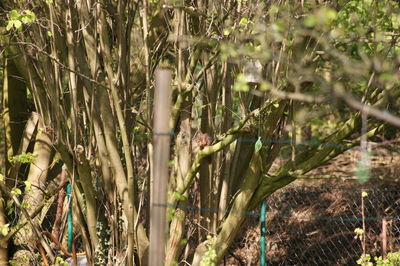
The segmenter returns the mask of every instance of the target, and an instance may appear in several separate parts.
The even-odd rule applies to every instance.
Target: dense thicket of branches
[[[383,120],[398,126],[398,119],[389,113],[398,113],[399,29],[400,20],[397,2],[360,0],[344,1],[277,1],[241,0],[208,1],[62,0],[36,0],[24,1],[2,0],[1,5],[1,58],[3,62],[2,100],[6,162],[1,181],[0,224],[3,234],[0,240],[0,265],[12,260],[24,263],[43,259],[34,255],[40,247],[50,260],[55,260],[60,251],[47,243],[40,231],[65,231],[55,221],[56,196],[63,185],[61,166],[66,165],[69,181],[73,186],[74,231],[82,241],[81,247],[91,262],[100,265],[147,264],[149,194],[151,181],[153,74],[157,66],[173,70],[173,106],[171,124],[173,143],[168,204],[177,208],[169,208],[169,230],[166,265],[187,260],[193,265],[218,262],[223,258],[245,218],[243,212],[252,210],[270,194],[360,142],[361,128],[365,136],[374,136],[384,131]],[[187,218],[193,205],[201,207],[196,220]],[[269,171],[278,156],[283,156],[285,163]],[[302,141],[312,141],[313,145],[297,145]],[[249,81],[248,71],[253,72],[255,80]],[[203,210],[220,209],[215,214]],[[59,240],[66,239],[62,232]]]

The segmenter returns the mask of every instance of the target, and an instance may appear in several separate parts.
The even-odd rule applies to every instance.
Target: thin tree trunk
[[[36,157],[31,164],[28,176],[26,181],[30,183],[31,187],[31,191],[25,194],[23,201],[23,204],[27,204],[26,212],[30,215],[36,210],[38,205],[44,200],[43,193],[45,188],[44,186],[47,179],[48,170],[50,165],[53,153],[52,142],[50,136],[46,131],[43,124],[40,124],[39,131],[36,137],[36,140],[33,152],[36,156]],[[15,241],[14,241],[16,245],[27,245],[33,248],[32,243],[36,243],[36,241],[31,241],[36,238],[32,228],[29,232],[25,231],[20,231],[16,236]],[[24,222],[24,218],[19,222]]]
[[[29,144],[34,136],[37,127],[39,116],[36,112],[32,112],[31,115],[26,124],[24,132],[22,137],[20,143],[18,150],[15,155],[26,153],[28,149]],[[16,181],[19,173],[20,168],[22,164],[21,162],[15,162],[11,167],[8,176],[8,187],[12,187],[16,185]]]
[[[179,134],[177,138],[176,149],[176,165],[175,169],[176,177],[176,186],[179,187],[183,186],[184,179],[190,169],[191,163],[191,151],[192,149],[191,144],[192,140],[191,131],[191,114],[192,102],[190,96],[189,99],[185,102],[181,113],[181,117]],[[173,262],[178,260],[183,247],[184,246],[181,241],[184,234],[186,213],[185,210],[178,209],[175,213],[170,226],[169,239],[167,243],[167,248],[166,265],[173,265]],[[186,199],[180,200],[179,208],[186,205]],[[178,195],[183,197],[181,198],[187,198],[189,192],[185,191],[184,195]]]
[[[4,96],[8,88],[7,79],[7,71],[6,58],[2,61],[5,63],[3,67],[3,90],[1,94],[2,105],[1,110],[3,115],[3,119],[0,124],[0,131],[1,135],[0,146],[1,144],[0,153],[3,155],[0,157],[7,159],[6,148],[4,151],[5,145],[1,145],[6,141],[5,135],[6,136],[5,132],[2,130],[5,130],[5,124],[8,120],[4,120],[6,115],[8,115],[4,112],[6,105],[7,107]],[[4,266],[8,265],[8,240],[4,237],[0,235],[0,266]],[[7,222],[5,214],[5,210],[4,206],[5,202],[2,200],[0,200],[0,228],[4,226]],[[0,169],[0,178],[4,179],[6,169],[1,168]],[[4,165],[4,161],[0,160],[0,165]],[[1,199],[5,199],[4,198],[1,192],[0,192]],[[4,180],[0,180],[0,182],[4,183]]]
[[[14,152],[13,152],[11,132],[11,123],[9,104],[9,93],[8,70],[8,59],[6,58],[2,61],[4,62],[3,71],[3,85],[2,102],[3,116],[2,114],[5,136],[5,152],[4,156],[5,160],[5,173],[7,173],[10,167],[9,159],[13,156]]]
[[[231,145],[223,150],[222,166],[219,187],[218,210],[219,208],[218,219],[220,222],[225,215],[225,212],[227,208],[230,198],[229,192],[232,185],[232,176],[230,171],[232,160],[233,151],[231,149]],[[233,84],[232,71],[232,65],[226,62],[224,66],[225,67],[224,78],[224,85],[222,95],[223,115],[222,119],[221,132],[226,132],[233,126],[232,111],[232,101],[231,88]]]
[[[216,251],[216,257],[214,261],[217,264],[221,260],[228,248],[232,243],[237,232],[246,217],[245,212],[253,194],[260,182],[260,178],[262,173],[262,162],[261,155],[257,152],[255,152],[250,163],[245,175],[243,182],[241,182],[240,191],[234,202],[229,215],[222,225],[221,230],[218,234],[218,236],[199,245],[196,250],[192,265],[195,266],[199,266],[208,248]]]
[[[105,141],[109,154],[110,162],[117,187],[118,193],[121,199],[125,214],[132,224],[134,223],[137,213],[135,207],[130,205],[130,199],[128,191],[128,184],[118,149],[117,141],[115,131],[114,119],[112,116],[111,108],[108,101],[108,97],[105,96],[106,92],[102,89],[100,92],[100,110],[104,127]],[[140,222],[137,229],[138,241],[137,243],[139,256],[141,261],[146,261],[146,258],[149,242],[142,224]],[[129,215],[130,212],[133,215]]]
[[[26,122],[29,115],[27,111],[27,92],[26,83],[22,79],[13,61],[8,59],[7,69],[8,79],[8,103],[10,119],[11,139],[12,150],[14,155],[17,153],[23,134]]]
[[[0,266],[4,266],[8,265],[8,241],[2,234],[0,237]],[[4,201],[2,200],[0,200],[0,228],[2,228],[7,222],[5,214]],[[1,192],[0,193],[1,199],[3,199]],[[0,181],[0,182],[4,182],[2,181]],[[0,174],[1,176],[1,172]]]
[[[134,179],[134,166],[132,160],[132,156],[124,118],[121,106],[121,100],[114,81],[117,78],[112,69],[112,58],[106,26],[106,21],[103,10],[100,13],[100,45],[103,55],[104,66],[109,80],[109,85],[111,89],[111,93],[112,103],[116,114],[122,141],[123,150],[126,166],[127,193],[127,203],[129,207],[125,209],[128,220],[128,253],[127,262],[128,266],[133,266],[133,259],[135,242],[138,244],[139,240],[135,240],[136,236],[135,228],[136,212],[134,198],[135,200],[135,191],[136,183]]]
[[[90,236],[90,241],[92,248],[92,252],[94,255],[96,249],[102,250],[100,249],[103,247],[99,247],[99,239],[98,235],[97,222],[99,217],[96,200],[95,193],[93,186],[92,179],[89,162],[87,160],[85,156],[84,150],[80,151],[76,151],[76,155],[78,159],[77,169],[79,180],[82,186],[83,192],[85,196],[85,218],[88,229]]]
[[[215,200],[217,188],[215,186],[215,172],[214,174],[215,165],[212,159],[217,155],[211,155],[208,159],[204,161],[200,168],[199,175],[200,173],[200,200],[201,216],[205,218],[201,222],[202,226],[208,230],[208,232],[203,232],[202,236],[209,233],[215,233],[216,229],[215,216],[218,214],[207,211],[203,211],[219,206],[213,206]],[[210,136],[215,136],[216,134],[215,118],[216,110],[216,103],[218,92],[218,83],[216,71],[216,66],[213,67],[205,71],[204,79],[205,93],[203,101],[203,106],[201,121],[201,131],[208,134]],[[208,55],[204,55],[204,65],[208,64],[210,59]]]

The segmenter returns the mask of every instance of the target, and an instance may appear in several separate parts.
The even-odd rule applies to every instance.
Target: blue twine
[[[265,256],[266,246],[265,240],[266,226],[265,218],[266,214],[266,200],[263,200],[261,205],[260,214],[260,264],[261,266],[265,266],[266,260]]]
[[[72,252],[73,234],[73,226],[72,211],[71,189],[71,184],[67,184],[67,191],[69,204],[68,209],[67,223],[68,241],[68,252]]]

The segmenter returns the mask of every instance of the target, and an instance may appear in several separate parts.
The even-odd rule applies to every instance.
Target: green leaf
[[[22,26],[22,22],[19,20],[15,20],[13,21],[13,25],[17,30],[21,29]]]
[[[4,177],[1,173],[0,176],[0,182],[4,181]]]
[[[37,156],[37,154],[30,153],[28,152],[29,153],[24,153],[11,157],[9,161],[12,163],[18,163],[16,162],[23,163],[32,163]]]
[[[313,27],[317,24],[318,20],[317,22],[317,17],[313,15],[311,15],[307,16],[304,20],[304,25],[308,27]]]
[[[10,13],[10,20],[19,20],[21,16],[20,15],[16,10],[12,10]]]
[[[29,190],[31,189],[31,183],[28,181],[24,181],[26,189]]]
[[[36,17],[35,13],[30,10],[24,10],[24,14],[29,17],[33,19],[36,19]]]
[[[36,20],[36,16],[35,13],[30,10],[24,10],[24,16],[22,18],[23,23],[28,24],[34,22]]]
[[[13,21],[11,20],[9,21],[8,22],[6,28],[7,32],[8,31],[13,27]]]
[[[21,207],[27,209],[30,207],[30,204],[26,202],[22,202],[24,203],[21,203]]]
[[[12,201],[14,200],[8,200],[6,203],[6,207],[7,209],[11,208],[14,202]]]
[[[22,193],[22,191],[18,188],[14,188],[11,190],[11,194],[14,195],[21,195]]]
[[[56,257],[55,265],[64,265],[66,263],[63,258],[59,257]]]
[[[318,24],[325,23],[323,24],[327,24],[331,22],[337,18],[337,14],[336,10],[323,6],[317,10],[316,15],[317,16]]]
[[[245,17],[242,17],[239,23],[241,25],[245,25],[249,24],[250,21]]]
[[[24,16],[21,18],[21,20],[24,24],[28,24],[32,21],[28,18],[30,17]]]
[[[353,231],[358,235],[362,235],[364,233],[363,229],[359,228],[357,228]]]
[[[249,87],[247,83],[245,75],[243,73],[239,73],[241,74],[238,74],[236,81],[234,85],[234,90],[237,91],[249,91]]]
[[[7,236],[7,235],[9,231],[9,225],[11,224],[4,224],[1,228],[1,233],[3,236]]]
[[[9,200],[6,202],[6,207],[8,217],[9,216],[14,212],[14,208],[12,208],[13,204],[13,200]]]
[[[272,87],[270,83],[264,82],[262,82],[260,86],[260,90],[262,91],[266,91],[270,89]]]
[[[15,260],[11,260],[7,262],[11,265],[9,266],[19,266],[19,262],[18,264]]]
[[[174,197],[178,200],[180,201],[184,201],[188,199],[183,195],[175,191],[176,192],[173,192]]]
[[[262,146],[262,144],[261,137],[258,137],[258,139],[255,144],[255,151],[258,152],[261,150]]]

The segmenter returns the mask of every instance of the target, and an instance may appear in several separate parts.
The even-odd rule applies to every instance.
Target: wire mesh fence
[[[363,228],[363,220],[365,224],[365,252],[374,256],[380,256],[384,253],[398,251],[400,246],[400,186],[394,186],[389,188],[365,189],[364,199],[362,204],[362,189],[350,186],[335,187],[334,185],[312,186],[305,186],[292,185],[275,193],[267,199],[267,209],[266,230],[267,248],[266,253],[267,265],[357,265],[356,261],[363,253],[363,245],[360,237],[354,232],[356,228]],[[257,225],[259,217],[253,215],[248,221],[247,229],[238,239],[243,238],[233,248],[231,254],[236,258],[229,260],[233,263],[257,265],[259,253],[257,249],[258,243],[252,247],[251,242],[257,241],[259,234]],[[249,262],[249,250],[244,250],[245,246],[254,249]],[[364,207],[364,216],[361,214]],[[253,228],[253,234],[249,228]]]
[[[358,228],[365,228],[365,252],[373,257],[400,250],[400,184],[392,183],[377,182],[364,188],[354,180],[345,182],[315,181],[305,180],[301,182],[297,181],[274,193],[266,199],[266,259],[267,265],[357,265],[357,261],[363,253],[363,244],[361,239],[354,231]],[[222,265],[259,265],[260,251],[260,214],[259,210],[239,212],[247,216],[246,223],[225,256]],[[206,209],[191,205],[187,205],[183,208],[191,217],[195,217],[201,212],[219,212],[219,209]],[[365,197],[362,192],[366,192]]]
[[[364,187],[355,181],[341,182],[322,181],[315,185],[313,181],[308,180],[306,185],[296,182],[272,194],[266,201],[267,205],[266,216],[266,259],[267,265],[357,265],[357,261],[364,252],[372,257],[383,256],[388,253],[400,251],[400,184],[383,182],[369,183],[368,187]],[[222,265],[259,265],[260,251],[260,214],[259,210],[248,212],[239,212],[247,217],[243,230],[237,235],[233,245],[229,249]],[[187,206],[183,208],[189,213],[210,212],[219,212],[219,209],[203,209],[196,206]],[[356,234],[356,229],[364,230],[363,234]],[[365,236],[365,245],[361,238]]]

